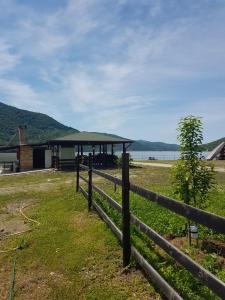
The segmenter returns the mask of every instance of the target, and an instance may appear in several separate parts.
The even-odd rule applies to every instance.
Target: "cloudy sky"
[[[225,0],[219,0],[94,0],[0,0],[0,101],[21,108],[46,113],[65,124],[81,130],[108,132],[135,139],[146,139],[152,141],[176,142],[176,127],[180,118],[189,114],[203,116],[205,141],[209,141],[225,136]]]

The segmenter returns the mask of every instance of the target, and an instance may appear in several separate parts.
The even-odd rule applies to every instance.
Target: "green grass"
[[[199,248],[194,247],[189,247],[185,241],[184,227],[186,222],[184,218],[175,214],[160,206],[143,198],[131,193],[131,211],[152,228],[162,235],[169,238],[184,240],[180,247],[184,251],[190,255],[194,259],[207,269],[217,275],[221,280],[225,281],[224,263],[224,259],[213,253],[205,253]],[[215,295],[202,285],[193,276],[157,247],[145,236],[141,234],[133,226],[132,231],[132,236],[133,242],[136,246],[148,260],[181,294],[186,299],[219,299]],[[167,196],[174,197],[170,181],[170,170],[168,169],[153,167],[130,168],[130,178],[132,182],[138,185]],[[215,190],[211,192],[208,203],[207,210],[225,217],[225,173],[216,173],[216,179],[218,184]],[[96,184],[110,195],[121,204],[121,190],[119,187],[115,193],[114,188],[112,184],[104,180],[100,180],[96,177]],[[107,212],[119,227],[121,227],[121,219],[117,212],[110,208],[102,198],[98,197],[98,202]],[[218,239],[225,243],[224,235],[219,235],[201,225],[199,234],[201,239],[210,238]],[[119,176],[119,170],[109,170],[110,173]]]
[[[17,273],[15,292],[16,299],[112,299],[157,299],[158,296],[144,278],[133,268],[129,275],[122,274],[121,255],[121,249],[117,241],[105,224],[93,213],[87,213],[87,203],[81,194],[74,193],[74,174],[57,172],[58,173],[46,173],[0,178],[1,193],[0,200],[0,209],[9,203],[21,201],[25,199],[36,199],[36,204],[26,210],[26,214],[42,223],[39,227],[33,224],[33,231],[24,235],[0,241],[0,247],[4,249],[13,248],[24,239],[28,247],[22,250],[18,250]],[[139,250],[167,281],[186,299],[207,299],[214,300],[218,298],[206,288],[188,272],[150,241],[147,237],[132,226],[132,241]],[[131,211],[147,224],[165,237],[185,240],[183,229],[186,220],[151,202],[131,193]],[[130,169],[130,181],[136,184],[162,194],[173,197],[170,179],[170,169],[154,167],[135,167]],[[207,253],[196,247],[189,247],[185,243],[177,245],[207,269],[225,281],[224,260],[214,253]],[[215,190],[211,193],[207,208],[209,211],[225,217],[225,173],[216,173],[216,179],[218,184]],[[0,265],[4,267],[0,271],[0,290],[7,291],[11,274],[13,253],[8,253],[0,256]],[[121,204],[121,189],[118,187],[115,193],[113,184],[95,175],[93,181]],[[112,218],[121,229],[121,218],[115,210],[107,205],[106,201],[95,195],[96,200]],[[224,241],[224,236],[216,234],[210,230],[200,227],[200,239],[208,237]],[[122,170],[107,170],[107,172],[120,177]]]
[[[74,173],[41,173],[29,175],[22,175],[15,177],[0,177],[0,192],[0,210],[8,204],[32,199],[35,204],[24,210],[29,217],[39,221],[41,225],[29,224],[33,231],[6,239],[0,241],[1,250],[13,248],[22,243],[26,247],[15,252],[0,253],[0,299],[6,299],[11,277],[13,258],[16,253],[17,258],[15,292],[15,299],[147,299],[158,299],[158,295],[140,272],[133,268],[128,274],[122,273],[122,265],[121,248],[116,239],[107,227],[96,214],[87,212],[87,204],[82,195],[74,192]],[[46,182],[51,184],[46,187]],[[28,190],[26,186],[32,186]]]

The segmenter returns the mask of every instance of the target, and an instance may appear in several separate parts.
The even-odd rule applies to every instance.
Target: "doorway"
[[[36,148],[38,149],[33,149],[33,168],[36,169],[41,169],[45,168],[45,149],[43,148]]]

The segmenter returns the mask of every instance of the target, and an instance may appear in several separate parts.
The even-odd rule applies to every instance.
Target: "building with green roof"
[[[17,152],[17,158],[16,162],[21,171],[27,170],[48,168],[53,167],[57,169],[74,169],[75,167],[77,158],[80,156],[84,164],[88,164],[88,153],[92,152],[93,158],[93,165],[96,167],[113,167],[116,163],[117,157],[115,154],[115,146],[120,145],[123,152],[126,152],[127,147],[134,141],[121,137],[115,135],[92,132],[80,132],[53,139],[40,144],[26,144],[23,128],[19,128],[19,136],[23,137],[20,141],[18,145],[3,147],[0,148],[0,152],[13,150]]]

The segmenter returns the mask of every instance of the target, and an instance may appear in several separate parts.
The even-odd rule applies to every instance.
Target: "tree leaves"
[[[213,167],[208,167],[204,161],[202,160],[203,156],[200,147],[203,141],[202,126],[202,122],[201,118],[190,115],[180,120],[178,130],[178,139],[180,142],[181,158],[173,168],[172,171],[172,181],[175,194],[183,201],[188,204],[195,206],[199,208],[203,208],[206,206],[206,202],[208,198],[208,194],[215,184]]]

